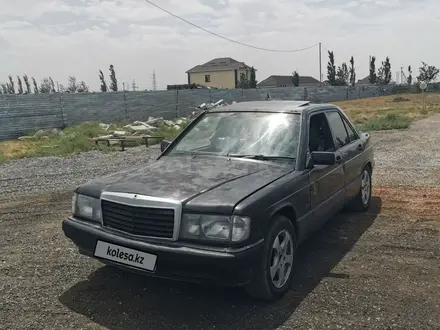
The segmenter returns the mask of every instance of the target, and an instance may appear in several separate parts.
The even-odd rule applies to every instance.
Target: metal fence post
[[[176,93],[176,118],[179,118],[179,91],[177,88]]]
[[[128,110],[127,102],[127,98],[125,89],[124,88],[123,94],[124,100],[124,104],[126,116],[127,121],[129,121],[130,120]]]
[[[62,93],[60,93],[59,102],[60,100],[60,108],[62,123],[62,128],[63,130],[66,126],[64,116],[63,102]]]

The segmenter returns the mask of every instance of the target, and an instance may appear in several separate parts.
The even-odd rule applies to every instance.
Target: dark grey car
[[[78,187],[74,195],[72,216],[63,221],[63,231],[78,247],[80,252],[114,266],[152,276],[200,282],[212,282],[223,285],[244,286],[249,294],[255,297],[270,300],[278,299],[287,291],[293,274],[296,251],[299,244],[345,206],[360,212],[368,209],[371,198],[371,177],[374,166],[373,149],[370,136],[357,130],[340,108],[329,104],[312,104],[300,101],[262,101],[239,103],[206,111],[199,116],[172,142],[162,144],[163,152],[155,162],[99,178]]]

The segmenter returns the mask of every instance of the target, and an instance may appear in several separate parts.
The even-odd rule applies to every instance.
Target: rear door
[[[359,137],[345,118],[337,109],[325,112],[333,135],[336,150],[340,152],[342,157],[342,163],[344,170],[344,181],[345,197],[346,199],[356,195],[359,190],[360,184],[360,169],[362,165],[358,163],[363,160],[358,156],[362,153],[363,147],[363,143],[359,138]]]
[[[348,149],[348,157],[344,164],[345,174],[346,195],[347,199],[354,197],[358,194],[361,184],[361,177],[362,171],[364,164],[364,158],[363,156],[366,142],[362,140],[347,118],[341,113],[341,117],[343,121],[350,139],[350,143]]]

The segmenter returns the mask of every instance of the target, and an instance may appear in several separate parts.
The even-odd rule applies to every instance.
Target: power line
[[[228,41],[244,46],[260,50],[272,52],[279,52],[290,53],[304,51],[310,49],[319,45],[319,43],[314,44],[314,45],[299,49],[287,50],[283,50],[269,49],[255,46],[243,43],[226,37],[206,29],[187,20],[163,8],[149,0],[144,0],[148,3],[178,19],[184,21],[184,22],[204,31],[210,34]]]

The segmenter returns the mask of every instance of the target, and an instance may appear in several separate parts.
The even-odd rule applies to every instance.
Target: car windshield
[[[255,112],[220,112],[206,113],[183,137],[173,148],[170,154],[193,152],[206,153],[236,157],[247,157],[258,156],[263,159],[264,157],[271,158],[296,158],[298,144],[300,124],[300,118],[299,114],[285,113]]]

